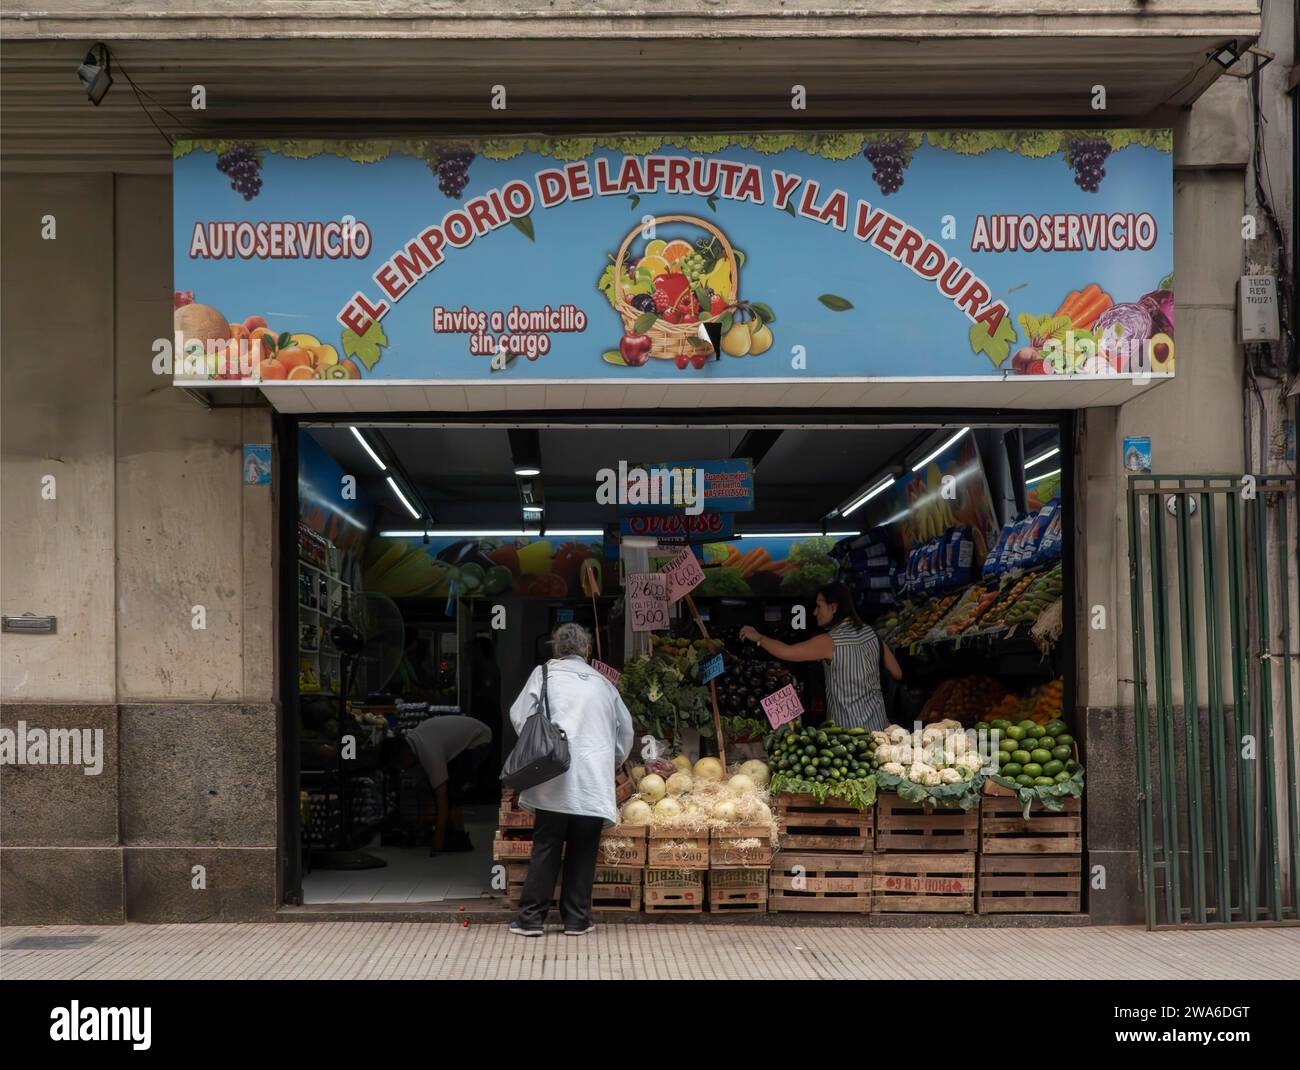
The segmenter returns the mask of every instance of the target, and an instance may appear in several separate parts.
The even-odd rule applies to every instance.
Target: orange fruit
[[[670,266],[668,262],[660,256],[649,255],[641,259],[638,264],[638,270],[643,267],[647,268],[650,272],[652,278],[669,273]]]
[[[287,378],[287,370],[285,365],[276,360],[272,359],[270,360],[262,361],[259,366],[260,378],[263,380],[283,380]]]
[[[338,365],[346,370],[349,378],[359,380],[361,376],[359,369],[351,359],[345,359]]]
[[[318,368],[325,366],[330,366],[338,363],[339,359],[338,352],[332,345],[326,344],[320,344],[313,347],[314,351],[314,365]]]
[[[316,374],[309,364],[301,364],[290,368],[287,378],[290,380],[295,380],[312,379],[316,378]]]
[[[679,239],[667,243],[660,255],[671,265],[689,255],[694,250],[690,243]]]
[[[301,366],[311,371],[313,353],[300,347],[289,347],[279,351],[276,358],[287,367],[291,369]]]

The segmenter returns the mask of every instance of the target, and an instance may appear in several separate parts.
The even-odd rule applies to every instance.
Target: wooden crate
[[[877,799],[877,821],[875,847],[878,852],[896,851],[901,852],[931,851],[940,852],[974,852],[978,846],[980,813],[978,806],[965,811],[955,808],[935,807],[929,804],[910,803],[891,793],[881,793]]]
[[[532,852],[533,842],[531,829],[505,828],[496,832],[493,843],[493,860],[498,861],[516,861],[530,859]]]
[[[646,870],[643,888],[643,904],[645,913],[702,913],[705,901],[705,873],[697,869],[658,869],[650,868]]]
[[[776,911],[870,913],[873,855],[861,853],[794,852],[782,850],[776,854],[769,878],[769,910]]]
[[[987,855],[1059,854],[1078,855],[1083,850],[1081,799],[1066,798],[1064,809],[1058,812],[1041,809],[1034,810],[1028,819],[1024,819],[1022,803],[1015,796],[985,796],[980,800],[981,822],[981,853]]]
[[[709,866],[709,837],[707,829],[697,831],[665,828],[649,828],[647,866],[652,869],[674,869],[707,870]]]
[[[632,797],[636,791],[635,785],[629,775],[620,768],[616,773],[615,782],[616,803],[620,807]]]
[[[1082,855],[981,855],[979,861],[978,910],[979,914],[1026,913],[1079,913],[1081,909]]]
[[[626,825],[620,824],[606,830],[602,833],[597,859],[600,866],[640,867],[645,865],[647,860],[647,830],[645,826]]]
[[[768,889],[768,868],[751,868],[725,867],[709,870],[707,894],[708,911],[712,913],[763,913],[767,911]]]
[[[710,869],[734,868],[746,870],[771,866],[774,854],[774,845],[770,826],[736,826],[724,828],[712,828],[710,836]],[[733,841],[755,839],[761,841],[758,845],[745,847],[735,846]]]
[[[779,829],[779,845],[782,850],[807,851],[823,851],[837,853],[864,853],[873,850],[875,819],[874,810],[861,811],[841,800],[830,798],[819,804],[812,794],[783,793],[776,798],[774,810]]]
[[[640,912],[644,869],[629,867],[597,867],[592,892],[592,911],[611,913],[618,912]],[[513,909],[518,907],[528,869],[527,864],[509,863],[507,867],[506,899]],[[553,908],[558,901],[563,878],[556,883],[552,900]]]
[[[972,852],[950,853],[926,853],[912,854],[876,854],[871,879],[872,913],[908,912],[913,913],[945,912],[970,914],[974,912],[976,880],[976,855]]]

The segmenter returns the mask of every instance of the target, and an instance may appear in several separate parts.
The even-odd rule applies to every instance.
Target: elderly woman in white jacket
[[[591,899],[601,832],[618,821],[614,782],[615,767],[627,759],[633,743],[632,719],[615,686],[588,665],[592,647],[590,634],[580,625],[569,623],[558,625],[551,636],[553,657],[547,664],[547,703],[552,720],[567,736],[570,753],[570,769],[556,778],[522,791],[518,804],[535,815],[532,853],[516,919],[510,931],[526,936],[541,936],[561,865],[564,873],[559,904],[565,935],[584,935],[592,931]],[[543,674],[540,666],[533,671],[509,713],[516,732],[521,731],[528,717],[539,714]]]

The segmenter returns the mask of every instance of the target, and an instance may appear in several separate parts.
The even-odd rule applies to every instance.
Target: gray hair
[[[551,640],[553,657],[560,658],[571,655],[587,658],[592,650],[592,637],[586,628],[577,623],[569,622],[558,625],[551,634]]]

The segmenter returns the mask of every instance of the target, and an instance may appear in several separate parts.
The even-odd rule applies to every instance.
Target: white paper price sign
[[[788,684],[777,691],[761,699],[760,703],[771,724],[774,729],[799,717],[804,711],[793,684]]]
[[[667,595],[669,603],[674,603],[687,594],[704,581],[705,577],[698,561],[692,551],[687,547],[660,571],[667,581]]]
[[[642,632],[663,629],[668,626],[668,608],[666,580],[662,573],[640,573],[629,575],[627,582],[629,611],[631,615],[633,632]]]

